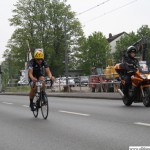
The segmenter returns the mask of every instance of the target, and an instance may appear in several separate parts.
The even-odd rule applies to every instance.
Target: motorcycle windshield
[[[143,61],[139,63],[140,67],[140,71],[145,73],[149,73],[148,65],[147,65],[145,61]]]

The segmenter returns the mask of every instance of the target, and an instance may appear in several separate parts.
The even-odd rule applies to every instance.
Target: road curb
[[[121,96],[117,93],[66,93],[68,92],[64,93],[51,93],[47,92],[47,96],[50,97],[64,97],[68,98],[66,97],[71,98],[81,98],[92,99],[90,98],[97,99],[108,99],[117,100],[121,100]],[[14,95],[23,96],[27,96],[30,94],[26,93],[18,93],[8,92],[6,93],[0,93],[0,95]]]

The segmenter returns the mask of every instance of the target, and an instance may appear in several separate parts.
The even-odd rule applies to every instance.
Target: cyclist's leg
[[[33,111],[34,110],[33,101],[34,96],[36,88],[34,83],[32,82],[30,82],[30,87],[31,87],[29,95],[30,105],[31,111]]]

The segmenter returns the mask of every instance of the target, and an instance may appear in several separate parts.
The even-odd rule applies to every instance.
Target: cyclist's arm
[[[31,68],[28,69],[28,74],[29,78],[33,81],[34,81],[38,80],[33,76],[33,69]]]
[[[45,68],[45,70],[48,76],[52,81],[53,79],[53,77],[49,67]]]

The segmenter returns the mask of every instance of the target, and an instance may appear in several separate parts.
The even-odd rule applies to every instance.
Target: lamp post
[[[143,37],[142,40],[143,40],[143,44],[142,55],[142,60],[147,61],[148,61],[147,58],[147,41],[146,37]]]
[[[67,33],[66,28],[66,16],[64,19],[64,29],[65,33],[64,31],[65,45],[65,70],[66,82],[67,92],[69,88],[68,87],[68,46],[67,39],[67,35],[66,31]]]
[[[0,93],[2,90],[2,78],[1,73],[2,75],[1,68],[1,64],[0,66]]]

